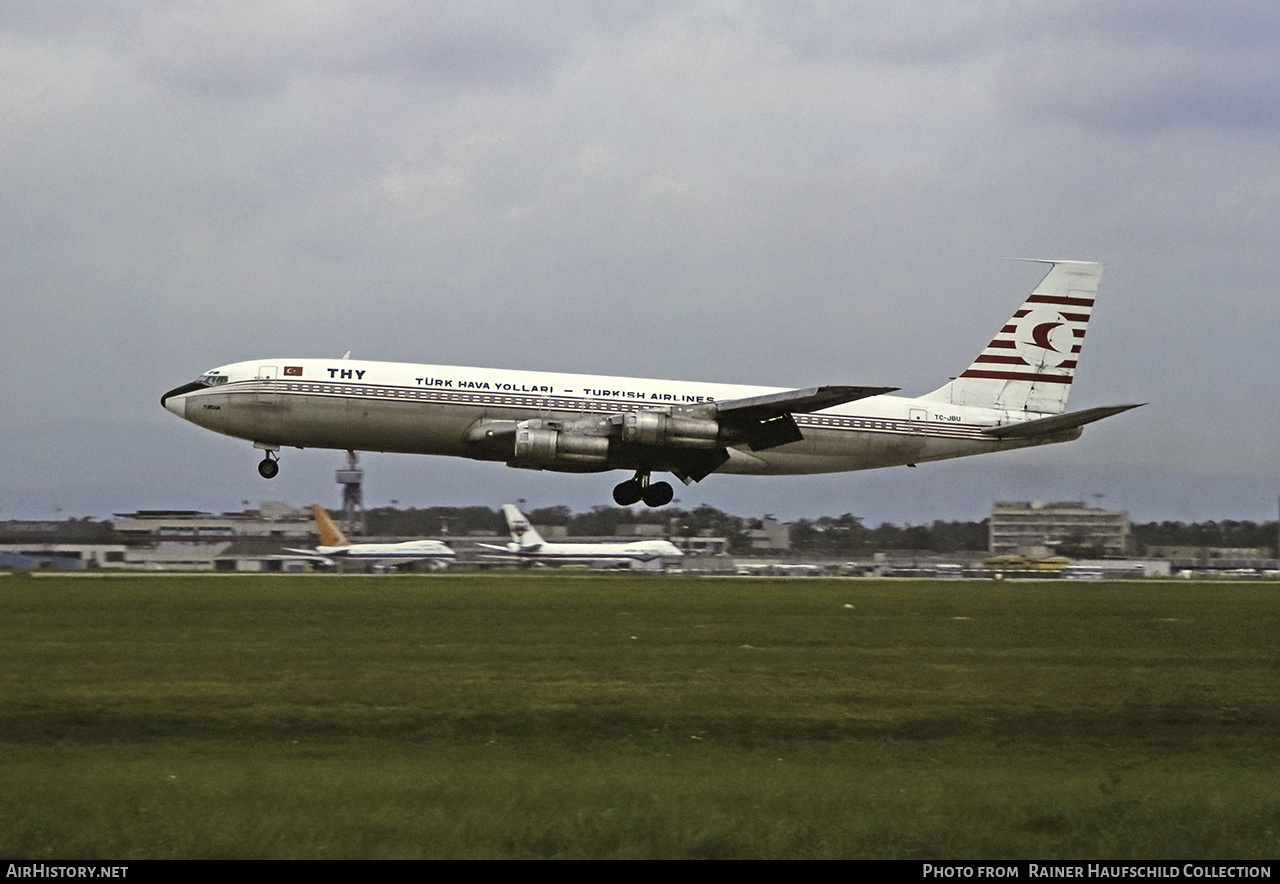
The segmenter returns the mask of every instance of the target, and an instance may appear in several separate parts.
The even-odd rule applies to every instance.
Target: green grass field
[[[492,857],[1270,858],[1280,855],[1280,588],[1266,584],[895,582],[848,580],[671,579],[578,573],[385,577],[0,577],[0,855],[25,858]]]

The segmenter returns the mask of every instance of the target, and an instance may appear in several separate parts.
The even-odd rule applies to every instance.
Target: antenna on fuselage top
[[[348,360],[351,354],[351,350],[347,350],[342,359],[344,360]]]

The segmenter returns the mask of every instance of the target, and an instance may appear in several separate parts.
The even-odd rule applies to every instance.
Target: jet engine
[[[719,447],[720,424],[716,419],[675,415],[657,411],[646,410],[618,415],[613,420],[621,425],[620,437],[623,442],[642,445],[709,449]]]
[[[515,430],[514,463],[543,465],[560,464],[585,465],[605,465],[609,456],[609,436],[587,434],[568,431],[556,423],[534,419],[518,422]]]

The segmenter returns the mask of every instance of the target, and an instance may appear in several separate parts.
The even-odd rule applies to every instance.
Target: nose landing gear
[[[258,471],[261,476],[266,479],[274,478],[279,473],[278,455],[271,451],[267,451],[263,460],[258,463]]]
[[[279,473],[278,456],[279,446],[269,443],[255,442],[253,447],[264,451],[264,459],[258,463],[258,471],[261,476],[266,479],[274,478]]]
[[[641,501],[650,507],[661,507],[671,502],[674,497],[674,490],[668,482],[650,483],[650,472],[646,470],[639,470],[633,479],[618,484],[613,491],[613,498],[619,506],[629,506]]]

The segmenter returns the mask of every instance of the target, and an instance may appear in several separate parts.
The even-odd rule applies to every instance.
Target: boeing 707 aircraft
[[[683,552],[670,541],[651,538],[620,542],[582,542],[574,543],[545,541],[515,505],[502,506],[512,540],[504,546],[483,543],[477,544],[483,547],[506,552],[520,560],[537,563],[583,563],[599,565],[615,565],[653,562],[658,559],[683,557]]]
[[[443,569],[457,560],[455,552],[443,542],[431,540],[415,540],[392,543],[373,543],[353,544],[334,523],[324,508],[314,503],[310,508],[316,523],[321,544],[312,550],[292,549],[288,551],[320,560],[330,566],[340,560],[353,560],[376,565],[398,565],[424,561],[439,569]]]
[[[613,488],[615,503],[663,506],[674,498],[670,483],[650,481],[653,473],[670,472],[688,485],[715,473],[770,475],[825,473],[905,465],[1074,440],[1084,425],[1138,406],[1121,405],[1066,412],[1065,408],[1102,271],[1100,263],[1053,260],[1046,276],[963,373],[934,391],[914,399],[890,395],[895,387],[834,385],[795,389],[340,359],[270,358],[219,366],[161,396],[164,408],[204,428],[249,441],[266,453],[257,469],[267,479],[278,474],[278,452],[286,446],[443,455],[504,462],[513,467],[570,472],[632,471],[634,476]]]

